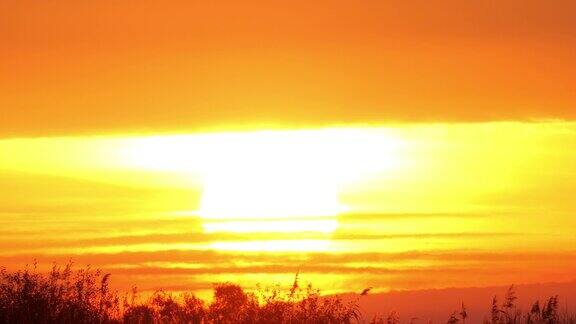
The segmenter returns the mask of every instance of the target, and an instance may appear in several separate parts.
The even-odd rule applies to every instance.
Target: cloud
[[[26,232],[16,233],[7,239],[0,239],[0,246],[9,246],[13,249],[40,250],[59,248],[87,248],[126,247],[147,244],[163,244],[167,247],[171,244],[186,244],[220,242],[254,242],[270,240],[289,240],[289,241],[330,239],[332,241],[353,241],[357,240],[364,241],[370,241],[377,245],[380,240],[411,239],[449,239],[509,237],[513,236],[528,235],[524,233],[488,232],[463,232],[441,233],[409,233],[387,234],[359,234],[342,232],[331,235],[313,232],[302,232],[297,235],[293,233],[263,232],[258,232],[256,238],[254,233],[205,233],[201,231],[152,234],[107,236],[77,239],[59,238],[44,238],[40,240],[31,240],[23,237],[27,235],[38,235],[42,232]],[[20,237],[14,238],[17,233]]]
[[[260,264],[290,264],[320,266],[326,265],[330,266],[341,265],[348,263],[354,264],[361,263],[378,263],[408,261],[436,261],[441,263],[484,264],[491,267],[496,263],[504,264],[509,263],[527,264],[538,262],[545,266],[556,263],[562,262],[570,264],[576,255],[576,251],[546,252],[529,251],[525,252],[492,252],[459,250],[437,251],[411,251],[394,253],[379,252],[307,253],[237,253],[200,250],[165,250],[161,251],[150,251],[107,253],[86,253],[76,254],[64,253],[60,254],[32,253],[21,253],[14,255],[0,255],[0,260],[3,264],[12,265],[21,265],[30,262],[35,259],[42,263],[48,263],[55,261],[62,263],[71,260],[80,265],[85,264],[96,264],[104,268],[117,267],[121,265],[131,264],[136,266],[148,263],[180,264],[184,263],[203,264],[212,264],[218,266],[240,263],[253,262]]]
[[[21,254],[0,256],[0,263],[9,268],[18,268],[37,260],[41,269],[47,269],[52,262],[65,263],[71,260],[79,267],[90,264],[112,273],[116,286],[129,289],[136,279],[141,290],[167,289],[171,288],[181,290],[210,288],[211,283],[234,279],[249,287],[257,283],[270,284],[274,282],[287,283],[296,271],[301,271],[303,280],[312,282],[319,287],[327,286],[341,290],[362,289],[368,285],[383,289],[389,287],[400,289],[434,288],[450,286],[470,286],[492,284],[508,284],[512,282],[537,282],[547,278],[558,280],[571,280],[576,269],[576,251],[554,252],[514,252],[494,252],[459,250],[441,251],[412,251],[397,253],[277,253],[233,253],[192,250],[169,250],[165,251],[75,254]]]

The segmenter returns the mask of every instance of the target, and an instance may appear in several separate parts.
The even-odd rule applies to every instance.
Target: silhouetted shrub
[[[301,289],[296,275],[293,285],[288,289],[282,289],[278,286],[259,289],[255,292],[246,292],[238,285],[231,283],[218,284],[214,286],[214,299],[209,305],[190,293],[174,295],[168,292],[157,291],[144,301],[139,300],[136,289],[124,296],[122,306],[117,293],[109,290],[110,275],[88,268],[73,271],[71,263],[63,267],[54,265],[48,274],[38,273],[36,265],[14,272],[0,270],[0,324],[27,323],[51,324],[86,323],[110,324],[115,323],[144,324],[175,324],[179,323],[194,324],[267,324],[271,323],[288,324],[307,324],[364,323],[359,308],[359,299],[368,293],[369,288],[348,301],[336,296],[324,297],[310,284]],[[528,313],[522,314],[515,306],[516,297],[514,287],[510,286],[500,306],[497,297],[493,298],[490,319],[484,323],[499,324],[576,324],[576,318],[568,313],[560,314],[558,296],[551,297],[542,305],[538,300],[533,304]],[[399,314],[393,311],[386,317],[374,317],[369,323],[376,324],[397,324],[401,323]],[[461,309],[452,313],[448,319],[449,324],[464,323],[469,316],[463,303]]]
[[[147,305],[136,305],[130,307],[125,310],[123,318],[123,322],[129,324],[151,324],[155,322],[156,317],[155,312],[153,308]]]
[[[4,269],[0,270],[0,323],[108,323],[115,322],[119,312],[117,295],[109,291],[109,274],[102,275],[99,270],[93,271],[89,268],[73,272],[69,263],[64,268],[54,265],[48,275],[39,274],[35,263],[31,270],[28,266],[23,270],[9,273]]]

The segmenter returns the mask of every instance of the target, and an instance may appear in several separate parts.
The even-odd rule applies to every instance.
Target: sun
[[[330,233],[337,229],[337,215],[346,209],[339,199],[339,189],[342,184],[359,177],[364,173],[392,167],[397,164],[393,151],[397,149],[399,141],[385,133],[369,129],[337,129],[264,131],[174,136],[163,136],[141,139],[131,145],[131,161],[142,167],[196,174],[202,179],[202,195],[197,213],[203,220],[206,232],[298,232],[303,231],[323,233]]]
[[[331,173],[328,166],[324,168],[312,159],[318,159],[295,141],[285,141],[281,138],[263,140],[252,138],[241,143],[237,143],[237,155],[226,158],[229,163],[218,163],[207,165],[203,171],[204,185],[200,208],[200,215],[205,218],[213,219],[230,218],[248,218],[267,219],[271,218],[335,216],[341,208],[338,198],[338,186],[335,175]]]

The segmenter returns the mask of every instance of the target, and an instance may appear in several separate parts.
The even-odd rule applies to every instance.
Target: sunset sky
[[[375,287],[375,291],[567,281],[576,279],[576,90],[576,2],[567,0],[549,2],[532,0],[486,1],[220,1],[24,1],[0,0],[0,265],[16,269],[37,259],[41,265],[70,260],[110,271],[118,288],[208,291],[214,282],[235,281],[252,288],[257,283],[290,283],[295,273],[332,293]]]

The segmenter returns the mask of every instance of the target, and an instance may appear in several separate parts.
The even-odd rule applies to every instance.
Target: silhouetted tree
[[[226,283],[222,284],[216,285],[214,289],[214,301],[209,307],[209,315],[211,320],[218,324],[239,323],[244,323],[248,322],[249,315],[252,314],[256,307],[256,302],[254,298],[243,291],[241,287],[235,284]]]

